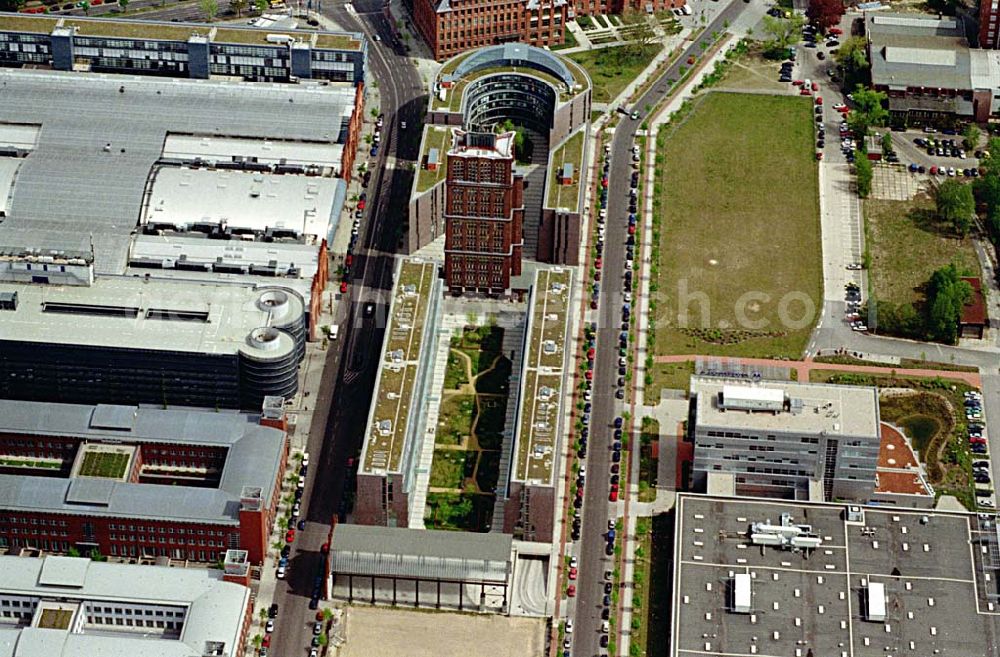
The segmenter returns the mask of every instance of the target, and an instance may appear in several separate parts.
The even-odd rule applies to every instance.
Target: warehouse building
[[[997,531],[994,517],[963,512],[890,509],[839,504],[725,498],[685,493],[678,495],[675,514],[669,655],[679,657],[696,653],[750,657],[755,655],[884,657],[888,655],[961,655],[994,656],[999,625],[997,610]]]
[[[245,26],[197,24],[99,18],[30,16],[0,12],[0,66],[42,66],[63,71],[88,71],[205,79],[215,76],[237,77],[247,81],[287,82],[299,79],[313,79],[356,84],[364,82],[367,52],[366,40],[359,33],[336,33],[311,30],[261,29]]]
[[[508,613],[513,557],[511,535],[497,533],[483,534],[339,524],[334,527],[330,553],[333,597],[350,602],[498,613]]]
[[[216,656],[243,657],[253,618],[250,588],[227,580],[220,570],[95,562],[89,559],[54,556],[40,558],[0,556],[0,657],[75,657],[103,655],[156,655],[162,657]]]
[[[267,417],[229,412],[178,410],[132,406],[59,404],[0,400],[0,550],[34,549],[65,554],[71,550],[86,554],[95,549],[103,555],[126,558],[162,558],[213,563],[228,549],[244,550],[250,563],[262,563],[267,551],[288,456],[281,406],[267,409]]]
[[[696,376],[691,379],[691,418],[688,431],[694,443],[693,481],[704,490],[711,475],[733,475],[736,494],[764,495],[800,499],[843,499],[868,501],[874,491],[881,438],[877,389],[869,387],[767,381],[759,383]]]

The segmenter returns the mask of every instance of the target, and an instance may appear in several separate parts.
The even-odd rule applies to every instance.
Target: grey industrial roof
[[[512,539],[511,535],[496,533],[470,533],[430,530],[339,524],[335,526],[331,546],[331,570],[336,573],[371,574],[466,580],[484,580],[503,581],[507,579],[510,569]]]
[[[244,354],[254,357],[269,358],[296,349],[293,338],[281,331],[277,349],[264,349],[250,341],[249,336],[257,327],[290,325],[292,319],[305,313],[302,300],[294,293],[285,293],[288,303],[279,310],[261,303],[261,298],[270,292],[248,285],[235,285],[121,277],[101,277],[88,287],[43,285],[10,282],[0,283],[0,291],[18,292],[19,303],[16,311],[5,311],[0,326],[0,340],[40,343],[107,346],[109,335],[115,335],[114,346],[157,351],[215,354]],[[131,316],[84,315],[45,311],[53,304],[91,305],[135,309]],[[148,313],[155,310],[207,313],[206,321],[170,321]]]
[[[877,14],[869,17],[867,28],[871,57],[872,84],[899,88],[920,87],[965,90],[971,89],[971,69],[969,48],[963,32],[954,19],[941,19],[908,15]]]
[[[694,653],[750,657],[754,655],[816,655],[866,657],[893,655],[958,655],[996,657],[1000,619],[986,589],[996,586],[987,581],[982,565],[988,545],[980,533],[976,515],[885,507],[860,507],[863,517],[848,520],[845,505],[742,498],[725,498],[684,493],[677,496],[675,532],[671,654],[677,657]],[[790,513],[793,523],[810,525],[823,544],[808,553],[752,545],[748,535],[751,523],[768,521],[777,525],[782,513]],[[751,574],[751,613],[733,613],[729,595],[731,581],[736,573]],[[884,583],[887,602],[885,621],[869,620],[864,609],[868,582]]]
[[[24,161],[22,158],[0,157],[0,217],[6,214],[9,208],[9,203],[12,193],[16,173],[20,165]]]
[[[125,268],[129,236],[137,222],[147,178],[154,162],[160,157],[166,135],[170,132],[339,142],[344,136],[346,107],[353,107],[354,95],[337,91],[339,85],[267,84],[5,69],[0,72],[0,122],[42,124],[37,147],[24,161],[16,177],[9,217],[0,224],[0,246],[15,245],[89,252],[92,242],[96,252],[95,266],[98,273],[121,273]],[[110,153],[103,150],[111,142]]]
[[[21,597],[37,600],[64,600],[68,603],[92,601],[127,607],[131,605],[160,605],[177,608],[185,613],[179,637],[171,638],[136,632],[130,628],[116,631],[114,627],[92,627],[86,623],[80,631],[4,626],[0,630],[0,657],[187,657],[206,654],[207,643],[223,643],[225,654],[234,655],[239,648],[246,608],[250,597],[249,589],[241,585],[224,581],[222,571],[202,568],[182,568],[97,562],[88,559],[56,556],[41,558],[0,556],[0,595]]]
[[[142,407],[116,407],[114,414],[133,417],[129,428],[101,428],[100,421],[112,411],[103,406],[0,400],[0,432],[41,439],[47,436],[73,437],[95,442],[107,440],[125,443],[175,443],[179,445],[207,445],[227,448],[226,460],[217,489],[132,483],[98,479],[70,479],[0,474],[0,508],[145,518],[165,518],[186,521],[204,520],[223,522],[236,522],[243,487],[260,487],[265,499],[269,499],[279,472],[284,441],[282,431],[257,424],[257,417],[239,413]],[[96,414],[99,424],[95,426],[93,419]]]

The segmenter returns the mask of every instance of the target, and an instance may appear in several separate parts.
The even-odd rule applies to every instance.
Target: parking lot
[[[545,622],[540,619],[517,618],[494,615],[477,615],[439,612],[433,613],[366,607],[350,607],[346,610],[343,634],[344,643],[338,650],[339,657],[468,657],[473,656],[508,657],[535,657],[544,653]]]

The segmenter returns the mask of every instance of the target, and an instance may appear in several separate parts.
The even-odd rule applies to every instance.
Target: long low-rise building
[[[268,408],[265,416],[229,412],[178,410],[130,406],[58,404],[0,400],[0,550],[34,549],[62,554],[74,550],[85,554],[95,549],[103,555],[127,558],[162,558],[215,563],[228,548],[244,550],[250,563],[264,562],[289,452],[282,408]]]
[[[106,277],[87,287],[0,283],[0,290],[11,300],[0,309],[0,397],[36,401],[83,403],[122,403],[193,406],[258,410],[266,397],[292,398],[298,390],[298,365],[304,356],[306,333],[304,300],[287,288]]]
[[[263,29],[244,26],[128,20],[92,19],[80,17],[53,17],[0,13],[0,66],[47,66],[56,70],[71,71],[83,68],[93,71],[207,79],[212,76],[233,76],[252,81],[291,81],[298,78],[357,83],[364,81],[367,52],[366,39],[360,33],[340,33],[311,30]]]
[[[241,657],[245,654],[253,607],[250,588],[229,580],[220,570],[96,562],[89,559],[55,556],[41,558],[0,556],[0,657],[96,657],[129,656],[188,657],[192,656]]]

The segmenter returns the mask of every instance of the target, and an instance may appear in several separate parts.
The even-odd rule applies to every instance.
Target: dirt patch
[[[339,651],[339,657],[486,657],[536,657],[544,652],[544,621],[536,619],[514,618],[492,615],[480,615],[438,612],[423,612],[364,607],[349,607],[346,613],[346,641]]]

